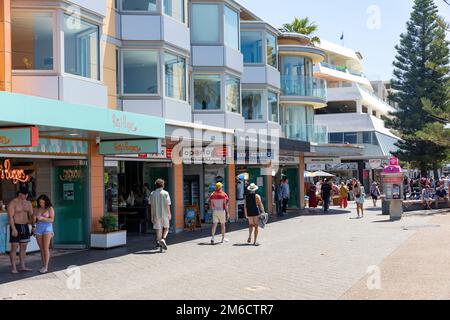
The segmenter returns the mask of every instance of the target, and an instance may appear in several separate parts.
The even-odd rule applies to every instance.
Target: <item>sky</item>
[[[370,80],[389,80],[392,76],[392,63],[396,55],[395,45],[399,43],[399,37],[406,29],[406,23],[409,19],[413,4],[413,0],[237,0],[242,5],[262,19],[277,27],[281,27],[284,23],[292,21],[295,16],[302,18],[307,16],[318,25],[319,29],[317,35],[321,38],[342,45],[340,38],[344,32],[344,46],[360,52],[363,56],[364,72]],[[434,0],[439,8],[439,14],[450,21],[450,6],[446,5],[443,0]]]

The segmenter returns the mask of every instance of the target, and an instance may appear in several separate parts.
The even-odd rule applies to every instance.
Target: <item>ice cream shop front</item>
[[[145,116],[90,106],[72,104],[59,101],[8,93],[0,92],[0,103],[2,110],[0,117],[0,252],[8,251],[9,224],[7,212],[10,201],[15,198],[19,188],[25,188],[28,193],[28,199],[36,208],[36,198],[43,194],[49,195],[55,211],[53,247],[82,248],[89,246],[90,232],[99,231],[98,221],[104,214],[104,182],[103,157],[98,150],[102,141],[129,140],[148,138],[157,139],[164,137],[164,119]],[[38,249],[33,239],[28,251]]]

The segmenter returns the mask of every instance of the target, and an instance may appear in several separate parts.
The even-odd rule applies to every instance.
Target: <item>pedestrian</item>
[[[422,196],[421,196],[424,206],[425,209],[432,209],[431,206],[431,205],[433,201],[433,197],[431,192],[430,185],[426,185],[424,189],[422,191]]]
[[[47,195],[43,194],[44,195],[39,196],[37,200],[38,207],[35,209],[33,217],[33,231],[36,237],[37,242],[41,252],[42,268],[38,271],[42,274],[47,273],[50,259],[50,244],[54,234],[53,228],[53,224],[55,216],[55,212],[51,202]]]
[[[289,202],[290,196],[290,192],[289,181],[287,177],[283,177],[283,182],[281,186],[282,204],[282,213],[283,215],[287,215],[287,207]]]
[[[209,200],[209,208],[212,210],[213,216],[212,234],[211,243],[213,246],[215,243],[215,237],[216,229],[219,222],[221,225],[221,230],[222,238],[221,243],[229,241],[225,238],[226,226],[225,224],[227,219],[226,219],[228,208],[228,195],[222,190],[223,186],[222,182],[217,182],[215,186],[216,190],[210,195]]]
[[[381,193],[378,186],[377,182],[374,181],[371,186],[371,187],[370,191],[373,202],[373,205],[375,208],[379,197],[381,194]]]
[[[354,196],[356,204],[358,218],[363,218],[364,216],[364,211],[365,193],[364,186],[361,185],[359,181],[356,181],[356,182],[353,188]]]
[[[321,189],[323,204],[323,208],[324,212],[328,212],[330,203],[331,193],[332,188],[328,180],[326,179],[324,179],[322,184]]]
[[[282,199],[283,201],[282,194],[282,186],[283,182],[281,179],[280,181],[276,181],[275,186],[275,200],[277,216],[280,217],[283,215],[282,208]]]
[[[316,186],[312,183],[310,186],[309,191],[309,208],[317,208],[318,204],[318,202],[316,194],[317,190]]]
[[[16,274],[18,273],[16,266],[16,257],[17,249],[19,248],[20,267],[19,271],[23,271],[27,272],[32,270],[26,267],[25,261],[26,259],[26,252],[27,246],[30,241],[31,234],[30,233],[29,224],[32,223],[33,210],[31,202],[27,201],[28,194],[28,190],[21,187],[17,193],[17,197],[10,202],[8,206],[8,214],[10,229],[10,239],[9,241],[11,245],[10,256],[11,268],[11,273]]]
[[[436,205],[436,209],[439,209],[439,201],[449,201],[448,195],[443,184],[438,186],[435,195]],[[449,204],[450,206],[450,203]]]
[[[348,206],[348,196],[349,190],[347,186],[344,182],[342,182],[340,188],[339,192],[340,194],[340,208],[342,208],[346,209]]]
[[[252,240],[252,234],[254,229],[254,238],[253,245],[258,246],[257,239],[258,234],[259,230],[259,217],[261,213],[265,213],[264,207],[261,199],[260,195],[256,194],[258,186],[252,182],[248,188],[249,193],[245,196],[245,205],[244,209],[246,218],[248,219],[249,225],[249,236],[247,242],[250,244]]]
[[[156,248],[159,248],[161,252],[168,249],[166,241],[168,234],[170,225],[171,215],[171,199],[169,193],[164,189],[165,185],[165,181],[162,179],[157,179],[155,182],[155,190],[151,192],[149,199],[149,203],[151,212],[151,220],[153,225],[153,229],[156,230]]]

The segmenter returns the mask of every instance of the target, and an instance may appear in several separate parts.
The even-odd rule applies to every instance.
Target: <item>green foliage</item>
[[[116,230],[117,230],[117,225],[118,221],[116,216],[109,215],[105,215],[99,219],[99,223],[100,223],[105,233],[112,232]]]
[[[318,30],[318,25],[314,22],[310,22],[309,18],[307,17],[300,19],[296,17],[295,17],[293,22],[291,23],[286,23],[283,25],[283,29],[288,32],[293,32],[305,35],[311,37],[311,42],[314,43],[320,43],[320,38],[314,35]]]
[[[445,119],[448,115],[450,94],[449,87],[449,76],[450,72],[449,61],[449,43],[446,38],[443,20],[438,14],[438,9],[432,0],[415,0],[410,19],[407,23],[407,32],[400,35],[400,44],[396,46],[397,53],[394,63],[394,77],[391,83],[396,93],[392,95],[392,100],[398,104],[397,110],[392,113],[392,117],[385,120],[387,126],[399,132],[403,141],[398,144],[400,149],[397,155],[401,160],[409,162],[422,171],[438,168],[449,157],[448,134],[444,129]]]

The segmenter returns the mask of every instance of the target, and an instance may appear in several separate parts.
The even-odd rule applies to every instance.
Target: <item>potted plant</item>
[[[91,248],[97,248],[106,249],[126,245],[126,240],[127,234],[126,230],[118,230],[117,225],[118,224],[117,217],[112,215],[106,215],[99,219],[100,226],[101,225],[104,232],[98,233],[91,233]]]

